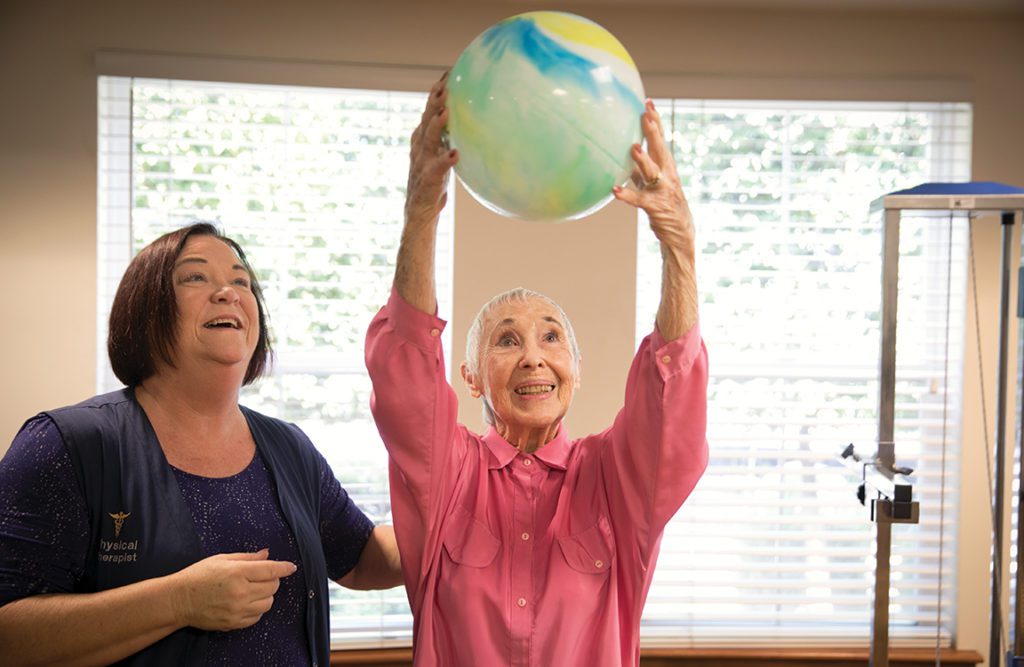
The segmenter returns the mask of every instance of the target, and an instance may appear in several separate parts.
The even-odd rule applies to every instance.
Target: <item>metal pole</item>
[[[1010,320],[1010,266],[1012,255],[1013,214],[1003,212],[1002,217],[1002,247],[999,334],[998,378],[994,473],[993,550],[990,650],[989,659],[991,665],[996,666],[1002,662],[1002,590],[1003,524],[1005,485],[1005,461],[1008,341],[1008,332]]]
[[[899,243],[900,211],[886,209],[884,215],[882,265],[881,340],[879,382],[879,447],[894,441],[895,366],[896,358],[896,331]],[[889,667],[888,643],[889,593],[890,574],[889,565],[891,549],[891,524],[887,521],[876,521],[876,565],[870,657],[869,661],[870,667]]]
[[[869,664],[873,667],[888,667],[889,663],[888,638],[889,610],[890,564],[892,523],[879,517],[876,521],[876,560],[874,598],[874,614],[872,628],[872,640]]]
[[[1024,571],[1022,571],[1022,559],[1024,559],[1024,510],[1024,465],[1022,465],[1019,474],[1018,503],[1018,518],[1017,561],[1013,654],[1017,659],[1024,658],[1024,592]],[[1017,292],[1018,296],[1017,309],[1017,319],[1024,319],[1024,291],[1022,287],[1024,283],[1024,267],[1019,267],[1018,272]],[[1008,212],[1002,212],[1002,222],[1004,229],[1014,224],[1013,219],[1019,216],[1024,216],[1024,211],[1017,211],[1016,214]],[[1022,428],[1018,451],[1020,458],[1024,462],[1024,428]],[[1024,424],[1024,402],[1018,407],[1021,411],[1021,423]],[[1022,365],[1020,374],[1016,377],[1024,381],[1024,365]],[[1024,358],[1017,363],[1024,364]]]
[[[879,421],[878,444],[894,442],[895,367],[896,363],[896,344],[900,211],[896,210],[886,210],[883,233],[882,293],[881,304],[881,339],[879,385]]]

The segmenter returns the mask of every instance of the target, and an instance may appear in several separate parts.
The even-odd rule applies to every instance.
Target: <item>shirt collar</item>
[[[564,427],[560,425],[555,438],[534,452],[534,456],[549,466],[561,470],[566,470],[571,447]],[[491,426],[483,439],[491,455],[488,465],[488,469],[498,469],[507,465],[519,455],[519,450],[509,443]]]

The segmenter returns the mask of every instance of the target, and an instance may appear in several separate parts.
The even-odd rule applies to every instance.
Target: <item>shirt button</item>
[[[524,465],[529,466],[533,464],[532,460],[528,458],[525,458],[523,462]]]
[[[671,356],[669,355],[665,355],[661,357],[661,361],[666,364],[668,364],[671,360]]]
[[[308,597],[311,599],[315,597],[315,591],[311,589],[308,592]]]
[[[436,337],[440,335],[440,331],[438,328],[434,328],[430,330],[430,335],[434,337]]]
[[[528,540],[529,540],[530,536],[528,532],[523,532],[521,536],[521,539],[525,541]]]
[[[596,568],[601,569],[599,568],[603,568],[604,563],[600,560],[596,560],[594,564]]]
[[[525,607],[527,603],[526,599],[521,597],[517,601],[517,605],[520,607]]]

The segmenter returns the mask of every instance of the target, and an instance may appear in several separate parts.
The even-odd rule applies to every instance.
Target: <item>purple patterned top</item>
[[[0,463],[0,605],[31,595],[74,592],[75,585],[84,572],[89,530],[87,508],[60,433],[49,416],[39,416],[27,422]],[[302,565],[295,539],[283,516],[270,475],[259,452],[242,472],[226,478],[208,478],[173,469],[206,555],[269,549],[271,559],[293,561],[300,570],[282,580],[272,608],[254,626],[234,631],[209,633],[208,664],[298,665],[310,663],[305,630],[305,591],[303,586]],[[330,579],[338,580],[356,565],[374,524],[361,512],[340,484],[321,455],[320,535]]]

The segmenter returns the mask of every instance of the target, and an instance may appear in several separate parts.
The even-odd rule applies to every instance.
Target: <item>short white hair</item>
[[[516,302],[524,303],[534,299],[541,299],[555,308],[561,318],[571,350],[573,374],[578,374],[580,351],[572,324],[562,307],[550,297],[536,291],[521,287],[517,287],[497,295],[484,304],[476,316],[467,334],[466,349],[466,366],[469,373],[477,376],[480,365],[480,350],[484,323],[494,309],[501,305]],[[495,417],[483,393],[481,393],[484,421],[489,425],[495,425]]]

